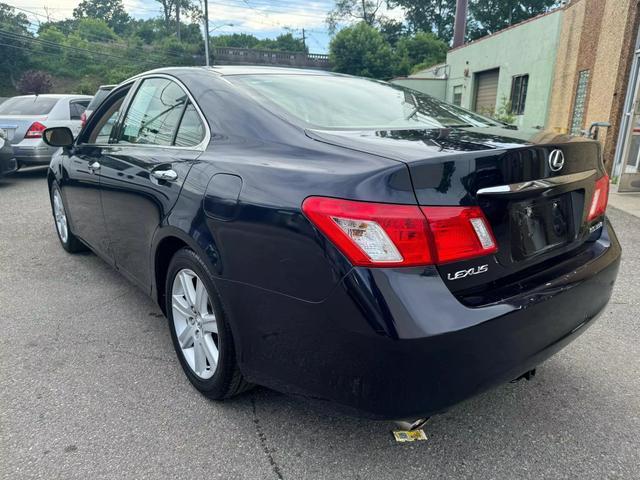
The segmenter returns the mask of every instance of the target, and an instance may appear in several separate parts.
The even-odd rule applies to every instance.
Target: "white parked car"
[[[5,131],[13,149],[13,155],[19,166],[28,165],[44,165],[49,164],[52,154],[57,150],[45,144],[42,139],[42,133],[46,128],[61,126],[69,127],[76,136],[80,132],[81,126],[81,117],[91,100],[92,96],[80,95],[66,95],[45,94],[41,95],[30,95],[13,97],[0,104],[0,129]]]

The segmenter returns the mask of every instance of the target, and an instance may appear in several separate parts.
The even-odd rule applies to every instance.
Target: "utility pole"
[[[180,13],[180,1],[178,0],[176,3],[176,11],[177,31],[177,38],[180,42],[181,38],[181,32]]]
[[[456,6],[456,10],[454,28],[454,36],[452,46],[453,49],[464,44],[465,35],[466,29],[467,13],[468,5],[468,0],[457,0]]]
[[[209,30],[208,7],[208,0],[204,0],[204,18],[205,40],[205,54],[206,60],[205,64],[207,67],[210,66],[209,49]]]
[[[302,38],[303,44],[305,51],[307,50],[306,41],[305,29],[303,27],[302,29]]]

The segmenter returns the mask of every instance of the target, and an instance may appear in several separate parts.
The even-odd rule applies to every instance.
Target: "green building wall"
[[[462,86],[462,106],[473,110],[475,90],[474,73],[499,68],[499,75],[496,106],[499,108],[504,99],[509,100],[513,76],[528,74],[529,78],[524,114],[516,117],[515,124],[522,128],[531,128],[544,127],[547,118],[550,94],[553,82],[557,48],[562,24],[563,8],[521,23],[448,52],[447,59],[449,74],[446,86],[446,100],[452,103],[455,86]]]

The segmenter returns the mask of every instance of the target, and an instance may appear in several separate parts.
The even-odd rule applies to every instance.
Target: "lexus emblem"
[[[554,149],[550,154],[548,160],[549,166],[552,171],[556,172],[562,169],[564,165],[565,161],[564,155],[562,151],[558,149]]]

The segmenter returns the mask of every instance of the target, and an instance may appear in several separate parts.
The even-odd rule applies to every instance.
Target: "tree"
[[[17,83],[16,88],[20,94],[33,94],[37,95],[49,93],[52,89],[53,83],[51,75],[43,71],[29,70],[23,74]]]
[[[302,39],[295,38],[291,32],[279,35],[275,40],[268,39],[260,40],[255,48],[259,48],[283,51],[298,52],[306,52],[307,50],[305,45]]]
[[[0,32],[0,43],[6,44],[2,48],[3,53],[0,56],[0,72],[4,72],[0,77],[0,86],[15,86],[16,80],[29,64],[29,56],[28,52],[31,48],[33,43],[28,40],[33,36],[29,30],[29,19],[22,13],[15,13],[14,8],[4,3],[0,3],[0,26],[6,33]]]
[[[124,33],[130,21],[130,16],[126,13],[122,0],[82,0],[80,4],[73,11],[73,17],[76,19],[89,18],[102,20],[118,34]]]
[[[334,8],[328,13],[326,21],[330,32],[334,33],[341,22],[349,23],[358,22],[363,22],[370,26],[377,26],[383,18],[379,13],[383,4],[383,0],[336,0]]]
[[[363,21],[353,26],[345,28],[336,34],[330,43],[330,59],[335,71],[355,75],[377,78],[390,78],[393,74],[393,55],[389,45],[378,31]]]
[[[397,65],[395,75],[407,75],[418,65],[425,68],[445,61],[448,48],[448,45],[433,34],[429,32],[419,32],[412,36],[401,38],[398,42],[396,47]]]
[[[394,7],[400,7],[405,10],[406,21],[409,27],[412,32],[420,32],[418,31],[432,32],[439,38],[447,42],[452,39],[456,4],[456,0],[389,0],[389,6]]]
[[[469,7],[470,18],[468,29],[468,39],[473,40],[494,33],[502,29],[548,11],[560,4],[559,0],[471,0]]]
[[[385,40],[389,43],[391,47],[395,47],[399,40],[407,35],[407,30],[405,25],[401,22],[391,19],[383,19],[380,23],[379,28],[380,32]]]

